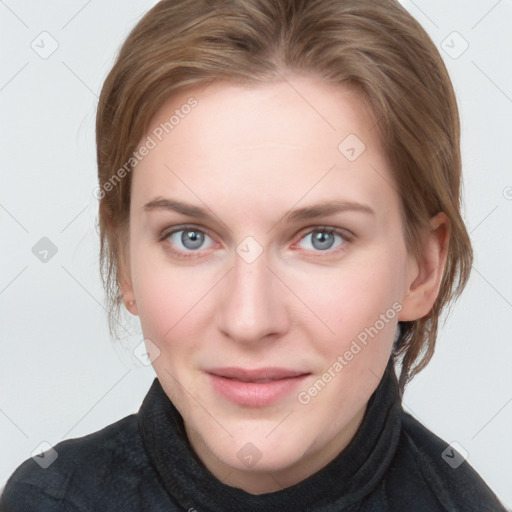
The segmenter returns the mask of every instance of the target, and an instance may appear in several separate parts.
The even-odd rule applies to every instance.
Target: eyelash
[[[299,240],[299,242],[293,244],[293,247],[309,235],[316,232],[332,234],[340,236],[343,240],[343,242],[333,250],[317,251],[312,251],[320,254],[312,257],[321,257],[326,254],[331,255],[336,254],[342,251],[346,250],[346,244],[351,242],[353,236],[345,230],[343,230],[326,226],[315,226],[309,229]],[[200,257],[201,250],[194,251],[190,251],[187,253],[170,248],[171,244],[168,242],[168,238],[172,235],[186,230],[190,230],[198,232],[208,236],[213,240],[214,239],[203,230],[193,225],[183,225],[169,230],[169,229],[162,231],[158,238],[158,242],[165,243],[176,258],[183,259],[188,259],[196,257]]]

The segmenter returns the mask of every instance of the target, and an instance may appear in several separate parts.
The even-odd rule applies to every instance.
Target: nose
[[[274,272],[269,269],[265,251],[256,260],[249,263],[236,253],[234,257],[234,269],[224,278],[217,319],[217,326],[224,335],[239,343],[246,344],[260,343],[265,340],[272,340],[286,332],[289,326],[289,313],[286,302],[286,294],[283,286]]]

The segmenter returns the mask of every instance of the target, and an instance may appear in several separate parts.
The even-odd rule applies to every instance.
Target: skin
[[[305,76],[291,75],[284,82],[246,87],[223,82],[189,88],[169,98],[152,120],[151,129],[164,122],[193,95],[199,104],[133,169],[128,253],[121,271],[122,294],[131,313],[139,316],[144,335],[161,350],[152,365],[165,391],[183,417],[191,446],[212,474],[225,483],[254,494],[277,491],[309,477],[337,456],[353,437],[363,417],[368,400],[379,383],[389,359],[397,322],[418,319],[429,312],[439,291],[449,235],[449,222],[442,212],[432,219],[420,260],[408,253],[404,242],[398,195],[372,117],[355,92]],[[311,372],[301,387],[270,406],[252,408],[235,404],[215,392],[204,369],[231,365],[250,369],[274,366]],[[301,404],[296,395],[312,386],[364,330],[373,325],[395,303],[401,309],[308,404]],[[330,199],[353,201],[370,206],[374,213],[347,211],[292,223],[282,219],[289,211]],[[208,209],[214,220],[201,220],[166,209],[145,210],[143,205],[156,198],[170,198]],[[199,249],[183,245],[180,232],[158,241],[163,231],[191,225],[207,235]],[[356,134],[367,148],[355,161],[349,161],[337,148],[348,134]],[[264,251],[250,264],[235,251],[248,235],[254,238]],[[343,231],[326,250],[314,244],[312,235],[326,227]],[[250,468],[236,454],[250,441],[262,457]],[[172,250],[193,256],[179,259]]]

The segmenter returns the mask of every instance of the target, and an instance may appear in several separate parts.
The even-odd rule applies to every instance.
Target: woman
[[[266,0],[222,1],[160,1],[132,30],[103,86],[97,113],[97,139],[102,267],[115,330],[116,316],[121,304],[141,320],[146,352],[157,376],[137,415],[129,416],[95,433],[54,446],[59,457],[45,470],[31,458],[17,469],[3,491],[0,510],[260,510],[264,511],[331,510],[504,510],[496,497],[455,448],[440,439],[401,409],[401,395],[408,381],[429,362],[434,349],[440,312],[465,288],[472,262],[471,244],[460,213],[459,120],[453,90],[441,57],[424,31],[397,2]]]

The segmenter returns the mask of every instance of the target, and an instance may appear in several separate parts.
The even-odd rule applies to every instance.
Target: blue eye
[[[206,249],[210,247],[204,247],[205,240],[214,241],[205,232],[193,227],[184,227],[184,228],[170,232],[165,233],[162,237],[162,240],[167,240],[171,246],[178,248],[176,249],[171,249],[181,257],[188,257],[190,252],[197,252],[201,249]]]
[[[164,231],[159,238],[159,241],[165,243],[168,249],[178,258],[182,258],[201,257],[201,251],[220,245],[204,232],[204,231],[193,226],[182,226],[178,229]],[[344,231],[331,228],[318,227],[313,230],[311,230],[304,236],[293,246],[319,253],[335,253],[337,248],[343,249],[346,243],[350,242],[350,237],[346,235]],[[304,241],[309,242],[309,246],[300,246]]]
[[[311,250],[323,252],[338,247],[346,242],[347,240],[344,234],[338,230],[323,228],[318,228],[313,231],[311,231],[301,239],[301,241],[305,240],[310,242],[311,247],[307,247],[308,250]],[[340,242],[335,244],[337,238]]]

